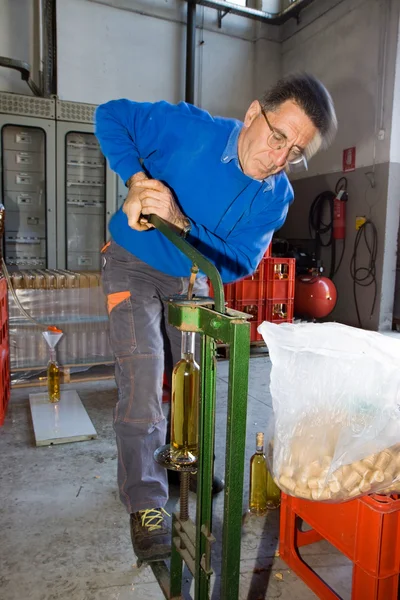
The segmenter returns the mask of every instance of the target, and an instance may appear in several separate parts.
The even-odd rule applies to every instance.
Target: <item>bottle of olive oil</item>
[[[56,354],[55,349],[50,349],[50,358],[47,369],[48,393],[50,402],[54,403],[59,402],[60,398],[60,371],[59,366],[56,359]]]
[[[195,332],[182,332],[182,341],[181,360],[174,366],[172,377],[171,422],[171,458],[173,462],[183,464],[190,464],[197,461],[198,453],[198,420],[199,398],[199,367],[194,358],[195,348]]]
[[[250,480],[249,503],[249,512],[256,515],[265,515],[268,509],[267,494],[268,490],[267,485],[267,473],[266,458],[264,452],[264,434],[260,432],[256,434],[256,451],[251,458],[250,463]]]
[[[43,332],[43,336],[47,343],[50,351],[50,358],[47,367],[48,395],[50,403],[56,403],[60,401],[60,368],[57,362],[56,353],[56,346],[64,334],[61,330],[54,326],[49,326],[46,331]]]
[[[268,510],[271,510],[279,508],[281,501],[281,491],[275,482],[271,473],[266,464],[267,474],[267,506]]]

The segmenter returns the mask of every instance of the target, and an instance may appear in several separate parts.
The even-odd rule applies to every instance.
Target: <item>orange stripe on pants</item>
[[[121,291],[123,292],[118,292],[110,294],[107,297],[107,308],[109,315],[113,309],[118,305],[128,298],[130,298],[132,294],[128,291]]]
[[[111,243],[109,240],[101,249],[101,253],[104,253],[110,245]]]

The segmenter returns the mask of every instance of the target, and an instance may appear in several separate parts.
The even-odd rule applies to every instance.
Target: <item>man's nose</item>
[[[274,151],[274,162],[277,167],[282,167],[286,164],[289,151],[287,148],[282,148],[282,149]]]

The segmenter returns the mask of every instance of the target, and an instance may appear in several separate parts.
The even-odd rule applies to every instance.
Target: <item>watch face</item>
[[[189,220],[187,219],[185,219],[185,223],[183,228],[181,232],[181,236],[185,238],[190,231],[191,229],[191,224]]]

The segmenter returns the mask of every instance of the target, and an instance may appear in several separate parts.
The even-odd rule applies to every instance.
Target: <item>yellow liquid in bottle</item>
[[[281,491],[275,482],[271,474],[267,467],[267,495],[266,493],[267,501],[267,509],[271,510],[279,508],[281,501]]]
[[[267,469],[265,455],[258,452],[253,455],[250,461],[250,482],[249,505],[249,512],[256,515],[265,515],[268,508],[267,496],[268,492],[267,481]]]
[[[60,398],[60,370],[56,362],[51,361],[48,365],[47,371],[48,387],[48,393],[50,402],[53,403],[59,402]]]
[[[192,357],[180,360],[176,365],[173,371],[172,380],[171,427],[171,458],[173,462],[188,464],[196,462],[198,454],[198,415],[199,393],[199,368]]]

